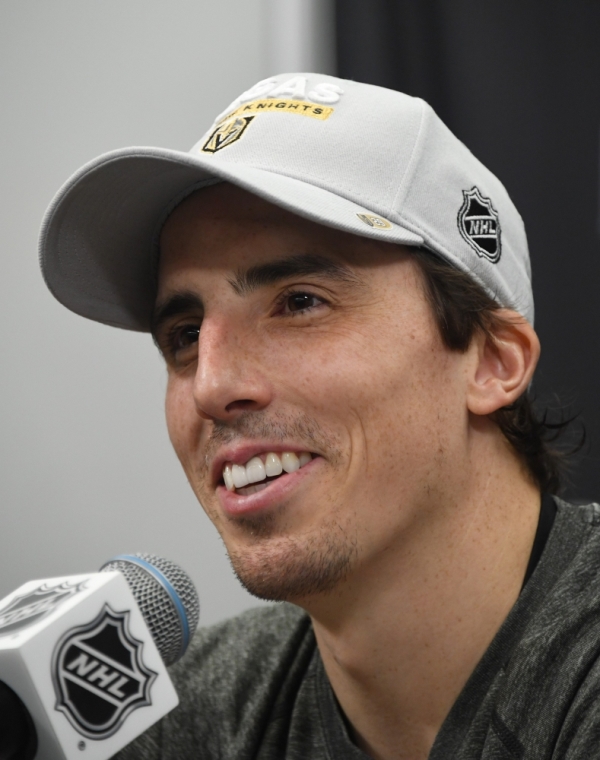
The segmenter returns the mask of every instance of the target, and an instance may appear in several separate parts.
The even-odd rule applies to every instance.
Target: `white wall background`
[[[80,165],[104,151],[129,145],[155,145],[187,150],[229,102],[256,81],[278,71],[309,70],[335,73],[330,0],[27,0],[1,0],[0,11],[0,347],[2,386],[0,397],[0,598],[27,579],[90,571],[119,552],[150,551],[175,560],[189,572],[200,591],[203,624],[209,624],[257,603],[235,581],[218,536],[199,507],[169,446],[163,417],[164,369],[150,338],[100,325],[75,316],[54,301],[44,285],[37,264],[37,236],[43,212],[57,189]]]

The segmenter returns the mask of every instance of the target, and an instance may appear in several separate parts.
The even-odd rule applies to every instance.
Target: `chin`
[[[253,545],[229,550],[229,557],[235,575],[250,594],[267,601],[293,601],[313,595],[328,593],[347,578],[357,561],[358,553],[357,543],[336,523],[328,528],[324,526],[312,534],[304,534],[300,537],[284,536],[259,537],[254,535]]]

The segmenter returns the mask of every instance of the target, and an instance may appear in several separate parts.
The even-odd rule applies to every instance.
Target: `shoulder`
[[[183,659],[171,669],[171,676],[178,690],[195,690],[201,685],[215,693],[215,688],[219,693],[238,688],[250,678],[254,684],[259,680],[269,679],[290,657],[294,657],[301,642],[307,635],[311,626],[308,616],[300,609],[287,603],[253,609],[213,626],[199,629]]]
[[[536,750],[535,758],[600,758],[600,750],[590,754],[580,751],[583,746],[590,748],[600,737],[600,508],[599,504],[573,505],[557,499],[558,510],[555,523],[537,569],[524,589],[516,606],[518,614],[509,621],[515,632],[520,628],[517,643],[503,669],[502,685],[496,706],[500,718],[519,738],[524,747]]]
[[[531,579],[531,590],[526,586],[522,594],[521,605],[528,608],[530,622],[525,637],[530,633],[534,638],[541,635],[541,640],[548,644],[566,636],[575,636],[583,626],[600,626],[600,504],[575,505],[556,499],[558,510],[554,525],[537,569]]]
[[[254,609],[218,624],[198,630],[185,656],[169,671],[180,700],[179,706],[119,754],[119,760],[195,760],[255,756],[274,713],[280,714],[281,695],[291,705],[304,680],[316,647],[309,617],[298,608],[288,604],[277,604]]]
[[[556,580],[567,586],[573,583],[582,571],[590,579],[600,575],[600,507],[599,503],[571,504],[554,496],[558,509],[555,524],[545,552],[553,557],[556,566],[562,570],[557,575]]]

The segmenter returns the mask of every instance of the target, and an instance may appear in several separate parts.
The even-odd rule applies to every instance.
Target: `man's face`
[[[197,192],[176,209],[162,231],[155,334],[168,366],[166,413],[170,438],[194,491],[224,540],[236,573],[249,590],[260,597],[298,601],[329,590],[379,562],[389,550],[409,551],[415,534],[428,529],[464,472],[467,430],[465,364],[469,355],[450,352],[443,346],[423,291],[420,271],[408,252],[400,247],[343,233],[305,220],[230,185],[221,184]],[[233,490],[225,485],[224,468],[233,466],[233,476],[261,479]],[[278,461],[291,472],[265,477],[279,469]]]

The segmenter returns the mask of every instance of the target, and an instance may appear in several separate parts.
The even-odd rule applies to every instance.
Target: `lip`
[[[211,475],[213,488],[218,488],[222,479],[223,468],[227,462],[240,465],[246,464],[251,458],[258,455],[273,452],[273,453],[292,452],[298,454],[311,450],[305,447],[300,447],[296,444],[291,443],[287,444],[279,442],[273,443],[262,441],[260,442],[246,442],[221,449],[213,460],[211,471]],[[314,457],[318,455],[314,452],[312,452]]]
[[[321,465],[323,461],[322,457],[317,456],[301,468],[292,473],[285,473],[269,483],[267,487],[256,493],[248,495],[241,495],[233,491],[228,491],[224,485],[217,485],[216,494],[222,509],[226,515],[232,518],[250,516],[277,506],[287,499],[296,488]],[[279,451],[306,451],[306,449],[294,449],[284,448]],[[266,449],[259,449],[263,453]],[[277,451],[272,448],[268,451]],[[247,461],[242,459],[241,462]]]

